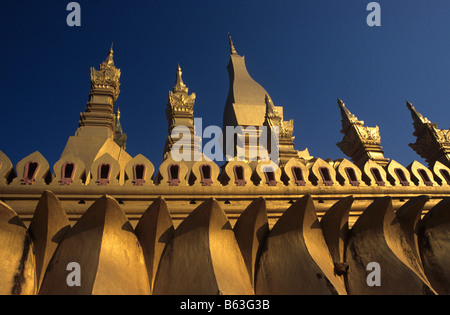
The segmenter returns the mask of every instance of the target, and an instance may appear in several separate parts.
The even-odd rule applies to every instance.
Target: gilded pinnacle
[[[230,34],[228,33],[229,40],[230,46],[230,52],[233,56],[233,54],[237,54],[237,52],[235,48]]]
[[[114,62],[113,58],[114,54],[113,47],[111,44],[111,47],[108,53],[108,55],[106,59],[103,63],[104,65],[109,66],[114,66]]]
[[[421,123],[430,123],[430,121],[420,113],[419,113],[413,105],[413,104],[407,101],[407,106],[411,113],[411,115],[414,121],[415,122],[420,124]]]
[[[180,92],[187,93],[188,91],[188,90],[182,79],[182,73],[180,65],[178,63],[176,74],[176,81],[173,90],[174,93]]]

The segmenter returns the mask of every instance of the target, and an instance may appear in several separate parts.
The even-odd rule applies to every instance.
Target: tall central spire
[[[235,134],[240,140],[240,144],[236,143],[229,139],[229,144],[224,134],[224,145],[227,155],[232,154],[232,145],[238,151],[236,148],[241,145],[246,151],[253,143],[257,143],[258,148],[252,152],[258,152],[258,158],[262,157],[261,153],[267,152],[267,145],[259,142],[260,137],[264,128],[259,128],[268,124],[283,125],[279,130],[286,133],[286,152],[294,153],[292,140],[293,122],[282,120],[283,114],[283,107],[279,106],[275,106],[268,92],[249,75],[245,62],[245,57],[238,54],[230,35],[228,34],[230,49],[230,60],[227,68],[230,80],[228,97],[225,105],[223,117],[223,128],[241,126],[245,128],[251,126],[256,128],[251,128],[247,131],[249,135]],[[270,121],[267,120],[267,113],[270,117]],[[250,129],[256,131],[250,134]]]

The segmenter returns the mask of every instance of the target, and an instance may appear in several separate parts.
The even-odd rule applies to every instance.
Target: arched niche
[[[12,180],[14,175],[16,175],[14,169],[13,165],[9,158],[8,159],[7,155],[0,151],[0,186],[4,186],[9,184]]]
[[[302,164],[301,160],[294,158],[288,160],[288,161],[282,169],[282,181],[284,177],[285,179],[284,181],[287,185],[292,186],[306,187],[313,186],[309,180],[309,170],[303,162]]]
[[[282,172],[281,168],[277,164],[272,161],[257,161],[249,163],[253,171],[252,175],[252,179],[255,185],[259,186],[270,187],[276,187],[285,186],[281,179]]]
[[[220,174],[220,169],[217,164],[212,161],[203,160],[201,161],[197,161],[192,165],[191,170],[191,174],[190,176],[194,178],[193,186],[221,186],[218,178]]]
[[[141,154],[138,154],[126,164],[125,169],[125,182],[124,186],[154,186],[153,177],[155,169],[153,164],[146,157]]]
[[[67,186],[74,185],[80,185],[84,184],[86,177],[85,163],[78,157],[74,155],[65,156],[54,164],[53,169],[54,174],[52,180],[51,185]]]
[[[12,185],[48,185],[51,181],[51,174],[48,162],[42,155],[40,152],[36,151],[23,159],[17,163],[16,167],[16,171],[18,176],[13,180]]]
[[[220,175],[220,181],[223,186],[228,186],[245,187],[243,186],[253,185],[253,182],[251,181],[252,171],[251,167],[249,166],[247,162],[238,160],[234,159],[236,160],[231,160],[226,163],[223,167],[222,173]]]
[[[412,182],[417,186],[427,186],[431,187],[434,186],[438,186],[438,185],[434,179],[433,173],[425,166],[419,162],[417,161],[412,162],[407,168],[409,170],[411,177]]]
[[[362,168],[362,178],[366,184],[366,185],[371,186],[387,187],[391,185],[387,178],[386,170],[383,167],[372,160],[367,160],[364,164]]]
[[[367,186],[362,179],[362,172],[357,166],[347,159],[339,159],[334,162],[334,167],[336,171],[336,180],[343,186],[356,186],[354,187]]]
[[[449,168],[442,163],[438,161],[437,161],[433,164],[432,169],[434,176],[435,181],[439,183],[442,186],[449,186],[450,184],[450,168]]]
[[[160,166],[155,182],[156,185],[167,186],[187,186],[188,183],[186,178],[189,170],[186,164],[182,161],[176,161],[169,155],[163,162]]]
[[[115,160],[109,153],[105,153],[94,161],[91,166],[90,173],[90,180],[89,185],[104,186],[119,185],[120,166],[117,160]]]
[[[334,168],[327,162],[320,158],[316,158],[313,162],[309,164],[310,168],[309,180],[316,186],[336,186],[336,172]]]
[[[387,178],[393,187],[394,186],[414,186],[414,184],[411,180],[411,176],[407,168],[403,166],[399,163],[392,159],[386,167]]]

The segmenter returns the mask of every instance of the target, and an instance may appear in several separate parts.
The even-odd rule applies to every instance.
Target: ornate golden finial
[[[126,148],[127,135],[124,133],[122,127],[121,128],[120,117],[121,113],[119,107],[115,115],[115,127],[114,140],[119,146],[125,150]]]
[[[230,46],[230,52],[233,56],[233,54],[237,54],[237,52],[235,48],[230,34],[228,33],[229,40]]]
[[[104,62],[100,65],[100,69],[104,69],[108,67],[114,66],[114,62],[113,58],[114,54],[113,48],[113,44],[111,44],[111,47],[108,53],[107,57]]]
[[[184,83],[182,79],[182,73],[180,65],[178,64],[176,74],[176,81],[173,90],[174,93],[180,92],[183,93],[187,93],[188,91],[188,89]]]
[[[412,103],[411,104],[408,100],[407,102],[407,106],[411,113],[411,115],[415,123],[421,124],[422,123],[431,123],[429,120],[416,110]]]
[[[342,120],[344,130],[347,126],[348,128],[348,124],[352,124],[361,125],[361,127],[364,123],[364,121],[359,121],[357,117],[350,112],[345,106],[345,104],[342,100],[338,98],[338,106],[340,107]]]
[[[100,87],[104,87],[106,86],[112,88],[114,91],[114,100],[116,100],[120,92],[119,88],[120,84],[119,80],[120,80],[121,73],[120,69],[117,68],[114,63],[113,56],[114,54],[112,46],[111,46],[106,59],[100,65],[98,70],[91,68],[91,84],[93,88]]]

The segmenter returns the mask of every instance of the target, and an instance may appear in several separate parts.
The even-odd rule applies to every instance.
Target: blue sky
[[[115,63],[122,71],[120,96],[117,102],[122,114],[121,123],[128,136],[127,151],[132,156],[142,153],[158,167],[161,161],[167,130],[165,111],[168,91],[173,87],[177,62],[182,66],[184,83],[197,94],[194,116],[203,118],[203,125],[222,125],[222,114],[228,92],[228,74],[226,69],[229,59],[228,32],[232,35],[238,53],[246,57],[247,67],[252,77],[266,89],[277,106],[283,106],[285,119],[294,119],[295,146],[299,151],[308,148],[312,156],[335,159],[345,157],[336,145],[342,139],[340,114],[336,98],[341,98],[352,112],[368,126],[379,125],[385,157],[396,160],[406,166],[415,160],[424,161],[407,145],[415,141],[411,117],[405,105],[407,99],[424,115],[444,129],[450,128],[450,2],[446,0],[419,1],[415,0],[378,1],[381,7],[381,27],[369,27],[366,23],[368,1],[358,0],[322,1],[285,0],[203,1],[122,1],[102,0],[78,1],[81,7],[81,27],[69,27],[66,23],[68,1],[20,1],[6,0],[1,2],[0,19],[0,86],[2,98],[0,122],[0,149],[9,156],[14,165],[37,149],[47,158],[51,166],[59,159],[68,138],[74,134],[78,126],[79,113],[84,111],[90,88],[89,68],[98,66],[105,58],[110,45],[114,41]]]

